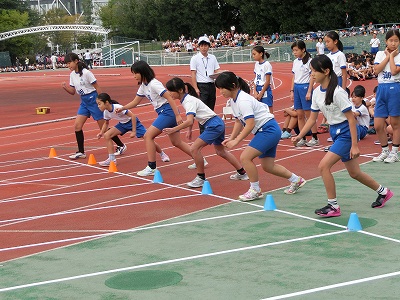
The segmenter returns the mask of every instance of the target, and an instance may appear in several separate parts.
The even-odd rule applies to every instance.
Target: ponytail
[[[250,93],[250,88],[246,81],[243,79],[237,76],[232,72],[228,71],[220,73],[215,81],[215,84],[217,88],[223,88],[231,91],[235,89],[236,88],[240,89],[247,93]]]

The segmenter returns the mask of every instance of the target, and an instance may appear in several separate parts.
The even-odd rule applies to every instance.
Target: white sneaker
[[[161,156],[161,160],[164,162],[169,162],[170,160],[169,156],[163,152],[162,153],[160,156]]]
[[[232,180],[249,180],[249,178],[247,174],[248,173],[246,173],[242,175],[237,172],[234,173],[236,174],[231,175],[230,178]]]
[[[118,156],[122,154],[127,150],[127,146],[125,144],[122,146],[117,146],[116,149],[116,153],[115,151],[114,155]]]
[[[398,153],[391,151],[386,159],[384,159],[384,162],[387,163],[392,163],[399,162],[399,160]]]
[[[196,176],[192,181],[187,183],[188,186],[192,188],[198,188],[203,186],[205,180],[202,179],[198,176]]]
[[[310,138],[310,141],[309,141],[304,144],[308,147],[318,146],[319,144],[319,140],[314,138],[314,136],[311,140]]]
[[[302,139],[296,144],[296,147],[301,147],[306,145],[306,140]]]
[[[251,188],[244,194],[239,196],[239,199],[243,201],[250,201],[262,198],[262,196],[263,196],[261,191],[258,192]]]
[[[377,162],[381,162],[385,161],[385,159],[389,156],[390,152],[388,151],[382,151],[378,156],[373,158],[373,161]]]
[[[327,142],[333,142],[333,141],[332,137],[328,137],[330,138],[327,138]]]
[[[99,162],[99,165],[102,166],[109,166],[111,161],[110,158],[106,159],[105,161]],[[115,164],[116,165],[117,165],[117,161],[115,160],[113,160]]]
[[[138,176],[142,176],[143,177],[147,176],[151,176],[155,174],[156,169],[152,169],[148,166],[146,166],[146,168],[138,172],[137,173]]]
[[[86,154],[84,153],[82,153],[78,151],[77,153],[76,151],[76,153],[69,156],[69,158],[73,160],[81,158],[86,158]]]
[[[196,169],[197,168],[196,163],[194,163],[190,165],[187,167],[190,169]],[[204,167],[208,165],[208,163],[204,157]]]

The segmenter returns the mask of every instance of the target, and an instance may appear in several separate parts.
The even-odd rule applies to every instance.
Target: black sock
[[[197,173],[197,176],[201,178],[203,180],[205,180],[205,173]]]
[[[312,137],[316,140],[318,140],[317,133],[312,133]]]
[[[78,151],[82,153],[84,153],[84,135],[82,130],[78,131],[75,131],[76,138],[78,146]]]
[[[244,175],[246,172],[243,167],[242,168],[237,170],[237,171],[240,175]]]
[[[288,128],[285,130],[289,133],[291,133],[292,129]]]
[[[287,128],[282,128],[282,132],[288,131],[287,130]]]
[[[117,146],[123,147],[124,146],[124,142],[123,144],[122,142],[119,138],[118,136],[114,136],[112,139]]]
[[[156,162],[154,161],[155,162],[150,162],[149,160],[148,165],[149,167],[154,170],[155,168],[156,170]]]

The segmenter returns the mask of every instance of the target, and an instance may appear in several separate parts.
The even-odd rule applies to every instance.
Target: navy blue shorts
[[[201,139],[209,145],[212,144],[217,145],[221,145],[223,140],[225,139],[225,126],[223,121],[220,117],[216,116],[215,116],[205,122],[203,126],[204,126],[204,131],[200,134],[199,138]]]
[[[273,98],[272,91],[271,87],[268,87],[266,91],[267,93],[267,97],[264,97],[259,101],[265,104],[269,107],[272,107],[273,105]],[[263,86],[257,85],[256,87],[256,91],[259,93],[262,90]]]
[[[294,96],[294,108],[295,110],[302,109],[300,110],[310,111],[311,109],[311,104],[312,102],[310,98],[310,100],[306,100],[306,95],[308,91],[309,85],[308,83],[304,84],[294,84],[294,92],[293,90]]]
[[[103,119],[103,113],[98,107],[96,101],[98,93],[95,91],[91,93],[86,95],[81,95],[81,103],[78,109],[77,115],[82,115],[88,117],[88,118],[92,116],[94,120],[98,121],[99,120]]]
[[[115,128],[119,130],[122,133],[119,135],[124,135],[126,132],[131,131],[132,131],[132,121],[130,120],[129,122],[123,123],[119,123],[115,125]],[[139,138],[143,137],[146,131],[146,129],[137,117],[136,118],[136,137]]]
[[[351,160],[350,154],[350,150],[352,146],[352,141],[351,139],[350,128],[347,120],[339,124],[330,125],[330,134],[333,141],[333,145],[329,149],[329,151],[335,153],[341,157],[342,162],[346,162]],[[361,139],[360,138],[360,126],[357,126],[357,140]]]
[[[278,124],[275,119],[271,119],[271,120],[264,124],[257,132],[254,136],[252,140],[250,141],[249,146],[263,153],[258,157],[260,158],[271,157],[276,158],[276,152],[277,146],[281,138],[281,130]]]
[[[155,127],[161,131],[165,128],[171,128],[177,126],[176,118],[172,108],[169,103],[166,103],[156,110],[158,116],[154,122],[151,124]]]

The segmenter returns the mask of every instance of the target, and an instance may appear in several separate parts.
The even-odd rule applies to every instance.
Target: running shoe
[[[137,172],[137,175],[140,176],[144,177],[147,176],[151,176],[155,174],[156,169],[152,169],[148,166],[146,166],[146,168],[141,171]]]
[[[335,208],[330,204],[328,204],[328,205],[320,209],[315,210],[315,214],[316,214],[323,217],[337,217],[341,215],[340,207]]]
[[[205,180],[204,180],[198,176],[196,176],[192,181],[187,183],[188,186],[192,188],[198,188],[203,186]]]
[[[302,139],[296,144],[296,147],[301,147],[306,145],[306,140]]]
[[[116,149],[116,153],[115,151],[114,155],[118,156],[122,154],[127,150],[127,146],[125,144],[122,146],[117,146]]]
[[[372,208],[380,208],[384,206],[386,202],[392,198],[393,194],[393,192],[392,191],[388,189],[386,195],[382,195],[378,194],[378,196],[376,200],[371,205]]]
[[[299,189],[305,185],[306,181],[304,178],[300,177],[299,176],[299,180],[296,182],[291,183],[291,184],[288,189],[285,189],[284,192],[286,194],[295,194]]]
[[[330,150],[331,146],[326,147],[324,148],[324,152],[328,152]]]
[[[163,152],[162,153],[161,155],[160,153],[161,159],[163,162],[169,162],[170,160],[169,156]]]
[[[78,151],[77,153],[76,151],[76,153],[69,156],[70,159],[75,160],[81,158],[86,158],[86,154]]]
[[[291,138],[292,135],[290,135],[292,134],[286,131],[281,134],[281,139],[287,139]]]
[[[386,159],[384,159],[384,162],[387,163],[394,163],[399,161],[398,153],[391,151]]]
[[[196,169],[197,168],[196,163],[194,163],[190,165],[187,167],[190,169]],[[204,167],[208,165],[208,163],[204,157]]]
[[[327,142],[333,142],[333,141],[332,137],[328,137],[330,138],[327,138]]]
[[[314,138],[314,136],[311,140],[310,138],[310,141],[309,141],[304,144],[308,147],[312,147],[320,145],[319,144],[319,140]]]
[[[242,175],[237,172],[235,174],[231,175],[230,174],[230,179],[233,180],[249,180],[249,178],[247,174],[248,173],[246,173]]]
[[[385,161],[385,159],[389,156],[390,152],[388,151],[383,150],[378,156],[373,158],[373,161],[376,162],[381,162]]]
[[[105,161],[99,162],[99,165],[102,166],[109,166],[111,161],[110,157],[109,159],[108,157]],[[117,161],[115,160],[112,161],[116,164],[114,165],[117,165]]]
[[[262,198],[263,195],[261,191],[262,190],[258,191],[258,192],[251,188],[248,191],[242,195],[239,196],[239,199],[242,201],[249,201],[256,200]]]

